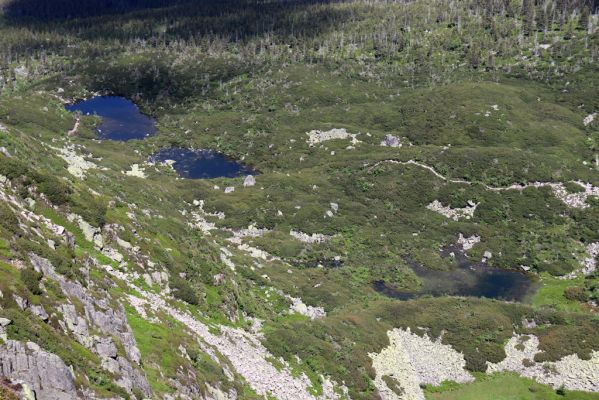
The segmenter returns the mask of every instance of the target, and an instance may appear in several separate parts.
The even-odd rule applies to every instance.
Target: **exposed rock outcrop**
[[[251,175],[247,175],[244,180],[243,185],[245,187],[250,187],[255,186],[256,182],[256,181],[255,177]]]
[[[463,383],[475,380],[465,369],[465,361],[463,355],[447,345],[442,344],[440,338],[433,342],[427,335],[421,336],[412,333],[409,328],[407,330],[395,329],[388,332],[390,345],[379,352],[369,354],[373,361],[373,367],[376,373],[375,384],[383,400],[424,400],[424,394],[420,386],[422,384],[438,385],[447,380]],[[396,387],[390,387],[387,382],[393,382]]]
[[[0,374],[15,383],[23,383],[30,387],[38,400],[73,400],[78,399],[71,371],[59,357],[43,350],[36,344],[32,342],[23,343],[18,341],[10,340],[0,346]]]
[[[74,306],[66,304],[61,307],[64,314],[66,327],[71,331],[78,342],[90,349],[100,356],[104,368],[118,376],[117,384],[130,392],[135,388],[139,389],[146,395],[151,395],[151,389],[142,370],[134,365],[140,365],[141,355],[121,304],[117,306],[110,303],[110,295],[104,291],[102,298],[98,299],[91,295],[88,290],[78,282],[69,280],[55,272],[53,267],[49,261],[31,253],[30,258],[33,266],[37,271],[58,282],[62,290],[66,295],[82,304],[86,317],[79,316]],[[127,356],[115,354],[116,346],[113,350],[112,337],[118,338]],[[100,337],[89,337],[89,331],[90,325],[106,336]]]
[[[438,213],[442,215],[455,221],[462,219],[471,219],[473,216],[478,204],[468,200],[468,204],[464,207],[460,208],[452,208],[449,206],[444,206],[439,200],[435,200],[427,206],[427,209]]]
[[[299,298],[295,298],[290,296],[287,296],[288,299],[292,301],[289,311],[291,313],[298,313],[306,316],[313,320],[319,318],[326,316],[325,310],[321,307],[315,307],[307,305]]]
[[[328,131],[313,130],[309,132],[307,132],[308,138],[306,141],[309,145],[311,147],[322,142],[331,140],[340,139],[350,139],[352,145],[354,145],[361,142],[357,138],[357,134],[352,134],[348,132],[345,128],[334,128]]]
[[[535,355],[541,352],[538,348],[539,340],[535,335],[520,335],[514,334],[505,346],[506,358],[498,363],[488,363],[487,372],[510,371],[516,372],[523,376],[533,379],[541,383],[550,385],[555,388],[564,387],[570,390],[577,390],[593,392],[599,392],[599,352],[593,351],[590,360],[582,360],[576,355],[569,355],[556,362],[549,362],[539,363],[534,361]]]
[[[398,148],[402,147],[402,144],[399,138],[393,135],[389,134],[387,134],[380,144],[381,146],[386,147]]]
[[[315,233],[310,235],[300,231],[291,230],[290,235],[296,239],[302,242],[311,244],[318,243],[322,243],[327,241],[331,239],[331,236],[323,234]]]

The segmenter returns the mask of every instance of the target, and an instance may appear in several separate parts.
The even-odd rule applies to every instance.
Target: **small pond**
[[[255,173],[252,169],[215,151],[203,149],[196,150],[174,147],[160,150],[150,157],[150,162],[161,163],[167,162],[173,160],[173,167],[181,177],[188,179],[207,179],[221,177],[231,178]]]
[[[143,139],[155,133],[156,129],[154,119],[141,113],[138,107],[131,101],[125,98],[116,96],[100,96],[65,106],[68,111],[75,112],[79,112],[85,115],[98,115],[102,120],[97,129],[98,137],[102,139],[121,141],[126,141],[134,139]]]
[[[380,293],[397,299],[406,300],[426,295],[437,297],[446,295],[453,296],[466,296],[491,298],[509,301],[522,301],[532,294],[536,286],[529,276],[517,271],[491,267],[482,262],[474,263],[469,261],[460,247],[456,246],[450,246],[443,250],[442,255],[447,256],[453,251],[458,266],[448,271],[442,271],[426,268],[408,259],[406,260],[422,282],[422,286],[418,292],[401,291],[389,286],[383,281],[378,281],[373,284],[373,289]]]

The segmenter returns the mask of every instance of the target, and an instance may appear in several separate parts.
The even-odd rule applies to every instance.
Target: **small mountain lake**
[[[143,139],[155,133],[156,128],[154,119],[141,113],[138,107],[131,101],[125,98],[116,96],[98,96],[90,99],[81,101],[65,106],[66,110],[73,112],[79,112],[84,115],[98,115],[102,120],[97,129],[98,137],[101,139],[121,141],[126,141],[134,139]]]
[[[222,177],[231,178],[256,173],[251,168],[240,163],[212,150],[202,149],[195,150],[191,149],[174,147],[160,150],[150,157],[150,162],[159,163],[164,163],[170,160],[173,161],[172,165],[175,170],[182,178],[191,179],[206,179]]]
[[[405,260],[422,282],[422,286],[419,291],[413,292],[398,290],[388,285],[383,281],[378,281],[373,284],[373,289],[379,293],[401,300],[406,300],[427,295],[435,297],[448,295],[453,296],[460,296],[483,297],[511,301],[523,301],[529,296],[533,294],[537,286],[528,275],[517,271],[491,267],[483,262],[473,263],[469,261],[461,248],[457,246],[450,246],[443,250],[442,255],[447,256],[453,252],[457,266],[449,271],[434,270],[426,268],[411,260]]]

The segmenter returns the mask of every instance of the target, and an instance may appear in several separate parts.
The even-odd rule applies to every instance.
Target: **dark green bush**
[[[193,288],[189,284],[188,282],[180,278],[172,279],[171,285],[174,290],[174,297],[184,301],[190,304],[195,305],[199,304],[199,299]]]
[[[20,179],[21,188],[20,193],[24,198],[27,194],[27,188],[35,183],[39,192],[44,194],[53,203],[59,205],[63,204],[67,202],[71,193],[70,187],[64,182],[54,176],[38,172],[29,167],[26,163],[16,159],[3,156],[0,156],[0,174],[5,176],[12,180],[16,180]]]
[[[584,302],[588,301],[589,297],[584,287],[576,286],[572,286],[574,287],[569,287],[564,290],[564,296],[569,300]]]
[[[20,232],[21,230],[19,226],[19,222],[16,216],[12,210],[8,205],[4,203],[0,203],[0,226],[1,226],[10,232],[14,234]]]
[[[92,225],[101,227],[105,224],[106,220],[107,205],[103,200],[96,197],[89,193],[85,192],[76,198],[71,197],[70,202],[72,212],[80,215],[85,220],[92,224]]]
[[[19,238],[15,243],[16,250],[21,253],[21,256],[27,260],[29,253],[33,253],[41,257],[48,259],[57,272],[68,277],[74,277],[76,273],[73,267],[73,261],[74,255],[68,247],[64,246],[59,246],[57,250],[52,250],[47,246],[30,240],[25,238]]]
[[[20,275],[21,279],[27,288],[32,294],[37,295],[43,294],[39,284],[42,277],[42,274],[36,271],[32,268],[25,268],[20,271]]]
[[[5,176],[12,180],[22,176],[28,176],[30,172],[29,167],[24,163],[14,158],[10,158],[5,156],[0,156],[0,174]]]
[[[68,185],[56,178],[48,175],[43,175],[35,174],[35,180],[37,184],[38,191],[46,196],[53,204],[60,205],[65,204],[69,199],[71,192],[70,188]]]

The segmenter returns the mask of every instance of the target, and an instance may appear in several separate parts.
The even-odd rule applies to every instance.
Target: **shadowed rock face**
[[[59,357],[43,350],[36,344],[32,342],[23,343],[18,341],[8,340],[4,345],[0,346],[0,375],[8,378],[14,382],[21,382],[28,385],[34,392],[38,400],[73,400],[78,398],[72,375],[69,369]]]

